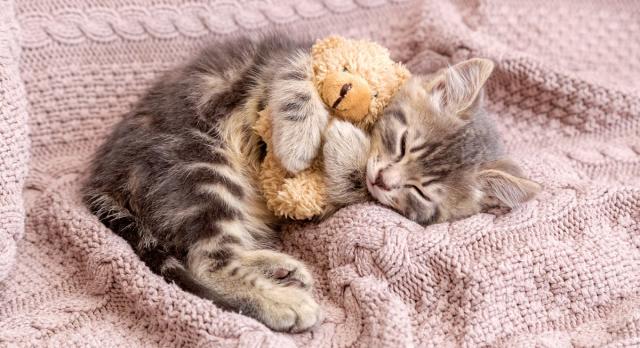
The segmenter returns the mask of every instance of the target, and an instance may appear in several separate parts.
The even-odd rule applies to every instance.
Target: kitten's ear
[[[479,58],[475,58],[461,62],[449,68],[441,70],[433,80],[428,84],[427,89],[438,101],[444,110],[455,113],[465,120],[473,115],[473,111],[480,106],[482,97],[482,89],[494,68],[494,64],[491,60]]]
[[[477,177],[481,184],[483,192],[488,196],[489,200],[493,198],[497,199],[500,203],[511,208],[515,207],[533,198],[543,187],[539,184],[522,176],[521,170],[516,164],[508,160],[498,160],[487,164],[480,170]]]

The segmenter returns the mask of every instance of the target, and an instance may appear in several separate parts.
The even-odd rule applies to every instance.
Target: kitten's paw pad
[[[260,250],[258,251],[253,251],[248,257],[247,265],[263,275],[268,280],[277,285],[293,286],[309,290],[313,284],[313,279],[310,273],[304,263],[286,254],[269,250]]]
[[[305,289],[311,289],[313,282],[313,278],[303,263],[293,258],[283,254],[281,254],[276,257],[266,260],[262,267],[263,272],[265,276],[280,285],[289,286],[293,286]]]
[[[266,295],[265,311],[263,320],[265,324],[274,330],[292,332],[300,332],[305,331],[319,324],[324,318],[320,305],[316,302],[310,293],[300,289],[287,287],[275,288]]]
[[[276,266],[275,268],[271,269],[266,272],[266,276],[274,280],[278,283],[285,286],[293,286],[305,289],[309,289],[312,284],[312,278],[305,269],[293,268],[289,265],[285,266]]]

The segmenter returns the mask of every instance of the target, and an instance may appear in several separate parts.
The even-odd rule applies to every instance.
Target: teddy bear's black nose
[[[332,108],[336,108],[340,103],[346,95],[351,89],[352,88],[352,84],[351,83],[347,83],[342,86],[340,91],[340,95],[336,100],[332,106]]]
[[[351,83],[347,83],[343,85],[340,91],[340,96],[343,97],[347,94],[350,89],[351,91],[352,85]]]

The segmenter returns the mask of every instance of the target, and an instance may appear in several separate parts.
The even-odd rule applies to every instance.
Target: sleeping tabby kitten
[[[305,167],[319,152],[321,131],[327,123],[327,112],[310,79],[309,44],[294,42],[276,36],[259,41],[242,39],[208,48],[185,67],[171,72],[157,82],[126,117],[121,121],[95,155],[89,179],[84,188],[84,200],[91,210],[109,227],[129,242],[140,257],[151,269],[199,296],[210,299],[222,308],[240,312],[259,320],[274,330],[301,331],[314,326],[321,318],[320,308],[312,296],[312,278],[304,265],[296,259],[268,248],[274,239],[277,221],[268,210],[257,188],[257,171],[263,148],[251,129],[258,111],[269,105],[275,110],[274,120],[288,139],[273,142],[296,144],[295,148],[287,149],[289,169],[295,171]]]
[[[482,105],[483,86],[493,70],[493,62],[483,59],[471,59],[429,76],[414,76],[399,91],[376,124],[370,141],[362,131],[346,122],[334,121],[325,134],[324,157],[332,202],[337,206],[367,201],[369,194],[379,201],[418,223],[425,224],[456,220],[479,212],[484,208],[497,205],[516,206],[532,198],[541,188],[539,184],[525,178],[517,165],[507,158],[500,145],[499,136]]]
[[[97,152],[83,194],[86,204],[103,222],[130,243],[140,257],[151,269],[199,296],[210,299],[221,308],[236,311],[260,320],[272,329],[293,332],[308,329],[321,321],[321,310],[311,294],[312,278],[301,261],[270,249],[278,222],[268,210],[257,188],[257,170],[263,154],[261,143],[251,129],[258,111],[269,105],[276,111],[274,122],[288,138],[279,142],[298,146],[280,150],[288,155],[286,166],[292,173],[304,168],[320,149],[320,137],[329,117],[323,103],[310,80],[309,45],[271,37],[258,42],[243,39],[209,48],[183,68],[170,72],[155,84],[128,115],[121,121]],[[421,223],[444,221],[473,213],[493,195],[509,205],[528,199],[539,188],[536,184],[520,177],[515,166],[501,159],[492,141],[494,132],[483,125],[478,94],[491,69],[476,61],[458,67],[434,80],[415,78],[403,90],[378,124],[371,143],[371,156],[367,164],[369,141],[363,133],[346,123],[335,122],[326,133],[325,155],[330,186],[336,190],[330,193],[337,205],[368,200],[367,186],[374,197]]]

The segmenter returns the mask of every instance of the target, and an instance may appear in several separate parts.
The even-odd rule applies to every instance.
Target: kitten
[[[425,225],[432,223],[457,220],[479,212],[484,208],[498,204],[514,207],[534,197],[541,189],[540,185],[525,178],[517,165],[507,158],[500,144],[498,133],[482,105],[484,85],[493,70],[493,62],[483,59],[471,59],[429,76],[414,76],[399,91],[376,124],[370,140],[362,131],[345,122],[332,122],[325,135],[326,141],[323,150],[328,186],[334,189],[329,195],[336,207],[366,201],[372,197],[418,223]]]
[[[264,148],[252,130],[258,111],[269,105],[275,110],[274,121],[280,131],[273,139],[287,159],[285,166],[292,172],[304,169],[320,151],[321,130],[327,126],[328,113],[311,80],[310,43],[301,43],[274,36],[256,41],[241,39],[208,48],[186,66],[168,73],[157,82],[126,117],[116,127],[94,157],[89,178],[83,190],[84,200],[92,212],[129,243],[140,257],[151,269],[199,296],[210,299],[221,308],[240,312],[259,320],[274,330],[297,332],[310,328],[321,320],[320,307],[312,296],[312,278],[304,264],[290,256],[269,249],[274,239],[278,222],[268,210],[258,190],[257,172]]]

